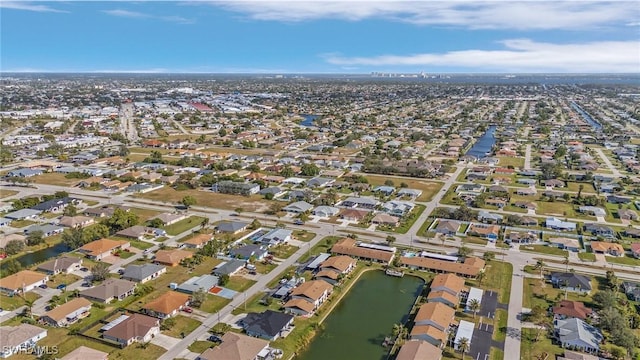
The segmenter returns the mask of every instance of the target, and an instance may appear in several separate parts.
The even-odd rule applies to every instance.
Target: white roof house
[[[463,320],[460,320],[454,341],[454,349],[459,351],[458,347],[461,339],[465,338],[468,340],[468,344],[471,345],[471,341],[475,327],[474,323]]]

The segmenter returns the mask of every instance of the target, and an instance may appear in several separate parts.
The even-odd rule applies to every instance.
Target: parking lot
[[[494,328],[493,326],[485,323],[480,323],[478,327],[474,329],[474,332],[471,341],[471,345],[468,354],[471,359],[478,360],[486,360],[489,358],[490,350],[492,343],[492,336]]]

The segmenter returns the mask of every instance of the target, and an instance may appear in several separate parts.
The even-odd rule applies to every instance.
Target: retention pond
[[[389,349],[382,346],[385,337],[391,336],[393,325],[405,321],[411,308],[422,289],[424,281],[412,276],[406,276],[401,278],[388,276],[381,271],[366,271],[356,282],[323,323],[323,327],[313,340],[305,352],[299,355],[296,359],[307,360],[355,360],[359,359],[374,360],[382,360],[386,359]]]

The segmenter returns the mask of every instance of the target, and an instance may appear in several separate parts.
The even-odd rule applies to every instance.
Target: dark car
[[[305,223],[304,221],[300,220],[295,220],[294,223],[294,225],[304,225]]]
[[[39,284],[39,288],[43,289],[47,289],[49,287],[45,284],[41,284],[40,286]]]
[[[58,290],[62,290],[66,288],[68,286],[65,284],[61,284],[56,287]]]
[[[216,335],[211,335],[208,339],[209,341],[214,342],[222,342],[221,338]]]
[[[184,307],[183,309],[182,307],[182,311],[188,313],[192,313],[193,311],[192,309],[188,307]]]

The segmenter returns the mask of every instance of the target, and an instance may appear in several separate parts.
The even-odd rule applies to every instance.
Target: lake
[[[496,141],[494,134],[496,130],[496,126],[492,125],[488,129],[483,136],[478,139],[472,147],[465,155],[469,155],[473,156],[478,159],[483,158],[487,156],[486,154],[491,151]]]
[[[356,359],[377,360],[382,360],[386,359],[389,349],[382,346],[385,337],[392,335],[393,324],[405,322],[409,312],[425,282],[417,277],[407,276],[401,278],[388,276],[382,271],[366,271],[356,282],[323,323],[323,328],[312,341],[307,350],[299,355],[296,359],[305,360],[352,360]]]
[[[52,246],[19,256],[20,257],[15,258],[21,265],[24,268],[30,267],[31,265],[46,261],[70,250],[64,243],[60,242]],[[1,268],[5,268],[2,265]]]
[[[309,127],[310,126],[314,126],[314,120],[320,117],[320,115],[306,114],[301,114],[299,115],[303,117],[303,121],[300,124],[300,125]]]

